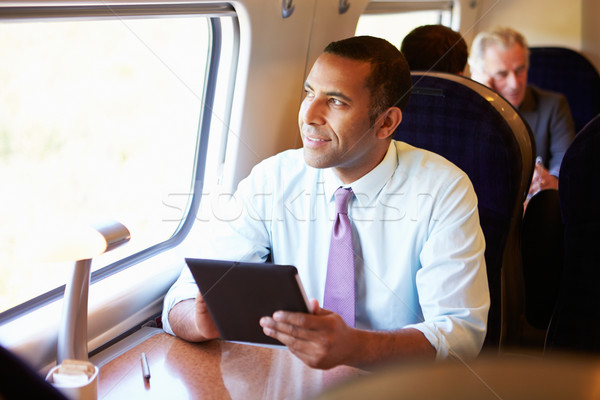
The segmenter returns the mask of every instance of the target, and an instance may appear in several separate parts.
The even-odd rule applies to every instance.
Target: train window
[[[360,16],[355,33],[357,36],[362,35],[369,35],[384,38],[396,46],[400,46],[403,38],[413,29],[421,25],[434,24],[442,24],[448,26],[453,25],[453,1],[409,2],[384,2],[372,1],[367,7],[364,13]]]
[[[122,222],[131,231],[131,242],[94,260],[93,271],[125,261],[139,260],[173,244],[188,220],[195,218],[190,213],[196,173],[202,173],[205,167],[198,162],[201,136],[208,134],[205,109],[213,110],[213,104],[207,104],[207,86],[212,78],[216,80],[214,59],[215,21],[232,20],[233,11],[230,6],[147,4],[111,7],[104,1],[100,7],[38,7],[34,10],[4,9],[0,24],[0,178],[3,196],[0,217],[0,313],[59,290],[70,275],[73,263],[50,263],[35,256],[41,240],[53,240],[69,226],[91,223],[109,218]],[[176,210],[170,195],[188,193]]]

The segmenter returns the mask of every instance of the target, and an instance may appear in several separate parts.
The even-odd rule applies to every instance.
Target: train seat
[[[600,284],[600,266],[598,247],[600,240],[600,167],[600,113],[580,131],[565,154],[561,167],[559,179],[559,196],[561,213],[564,225],[565,257],[564,269],[556,308],[550,324],[546,346],[547,350],[558,349],[566,349],[600,353],[600,309],[597,291]]]
[[[486,241],[485,255],[491,299],[491,306],[488,321],[488,332],[483,349],[498,349],[502,341],[519,334],[518,322],[522,317],[523,286],[520,270],[519,234],[522,217],[522,205],[531,180],[535,153],[535,144],[530,129],[511,105],[499,95],[483,85],[461,76],[434,72],[412,72],[413,90],[401,124],[395,133],[396,139],[440,154],[462,169],[470,178],[478,197],[480,221]]]
[[[31,399],[63,400],[67,400],[66,396],[56,388],[42,378],[32,367],[19,357],[4,347],[0,346],[0,384],[0,399],[9,400],[33,398]]]
[[[525,314],[527,322],[534,328],[541,331],[541,338],[545,336],[557,299],[563,265],[564,251],[563,226],[560,211],[559,194],[557,189],[546,189],[538,192],[531,197],[524,212],[522,230],[522,243],[523,273],[525,292]],[[543,347],[543,339],[538,343]]]
[[[563,93],[567,98],[574,121],[576,132],[580,131],[592,118],[600,112],[600,76],[598,72],[587,58],[578,52],[567,48],[555,47],[530,47],[530,62],[528,74],[528,82],[544,89]]]

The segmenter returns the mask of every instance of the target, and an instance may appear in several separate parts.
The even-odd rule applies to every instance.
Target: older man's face
[[[505,49],[493,45],[487,48],[484,54],[484,68],[485,72],[489,77],[491,87],[499,93],[511,103],[514,107],[518,107],[524,99],[527,82],[527,67],[526,49],[515,43],[512,47]]]

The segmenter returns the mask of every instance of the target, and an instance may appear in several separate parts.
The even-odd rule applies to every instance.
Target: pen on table
[[[144,379],[149,380],[151,376],[146,355],[143,351],[141,354],[141,362],[143,375]]]

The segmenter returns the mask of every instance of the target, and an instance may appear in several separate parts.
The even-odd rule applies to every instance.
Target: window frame
[[[72,2],[28,1],[29,2],[0,4],[0,22],[51,20],[119,19],[125,17],[138,17],[157,18],[165,16],[203,16],[210,19],[208,67],[206,75],[197,134],[194,164],[192,173],[191,196],[189,196],[184,215],[175,231],[170,238],[121,259],[93,272],[90,278],[91,285],[175,247],[183,241],[191,230],[200,204],[205,176],[208,143],[217,84],[220,61],[223,49],[220,17],[232,17],[235,21],[233,45],[234,63],[239,52],[239,32],[235,10],[230,4],[222,2],[209,3],[203,2],[189,2],[165,1],[149,4],[144,2],[125,4],[107,1],[92,1],[84,4]],[[0,326],[5,324],[63,298],[66,284],[53,289],[0,313]],[[226,101],[230,104],[234,88],[230,88]]]
[[[460,9],[460,4],[459,0],[446,0],[410,1],[386,1],[376,0],[370,2],[360,16],[371,16],[395,14],[401,14],[413,12],[433,11],[444,12],[448,12],[449,16],[449,21],[443,23],[440,15],[440,23],[453,29],[458,30],[460,17],[459,13]]]
[[[434,0],[432,1],[421,1],[417,2],[411,1],[373,1],[369,2],[366,8],[361,15],[375,15],[380,14],[403,13],[414,11],[443,10],[452,12],[454,7],[454,0]]]
[[[461,7],[460,0],[429,0],[415,1],[375,0],[369,2],[357,21],[357,28],[359,27],[360,17],[381,17],[394,16],[400,14],[409,15],[412,13],[425,12],[430,11],[439,13],[439,17],[437,22],[427,22],[429,23],[440,24],[448,27],[454,30],[458,31],[460,23],[460,13]],[[398,48],[404,36],[394,34],[394,37],[385,34],[385,30],[382,32],[365,32],[361,30],[359,34],[367,34],[377,36],[385,39],[393,43],[397,42]],[[406,30],[404,35],[408,34],[410,30],[415,28],[419,25],[415,25],[410,29]],[[358,29],[354,32],[358,35]]]

